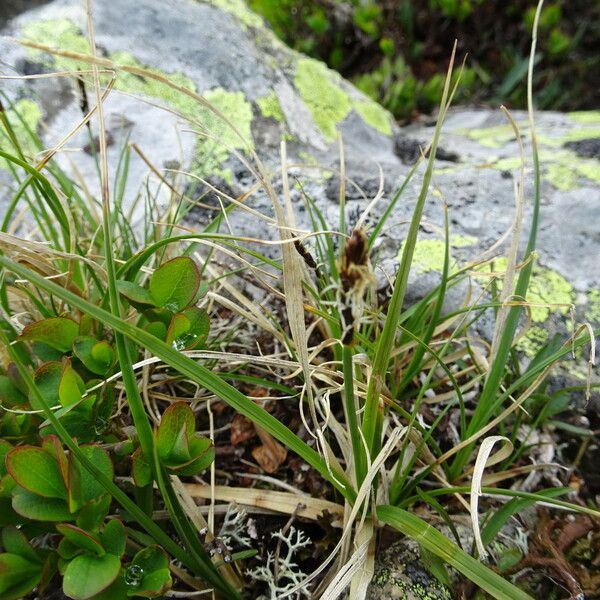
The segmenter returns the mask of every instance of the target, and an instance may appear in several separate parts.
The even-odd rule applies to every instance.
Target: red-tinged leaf
[[[17,339],[21,341],[36,341],[41,342],[61,352],[68,352],[71,350],[73,343],[79,332],[79,326],[74,320],[63,317],[53,317],[31,324],[24,328],[21,334]]]
[[[81,549],[90,553],[100,556],[104,555],[105,551],[102,545],[98,539],[89,533],[80,528],[68,523],[63,523],[56,525],[56,529],[70,542]]]
[[[66,487],[56,459],[42,449],[34,446],[20,446],[10,451],[6,457],[6,464],[8,471],[18,485],[33,493],[46,498],[52,498],[67,499]]]
[[[140,307],[154,306],[154,301],[150,293],[147,289],[132,282],[124,280],[117,280],[117,290],[135,306]]]

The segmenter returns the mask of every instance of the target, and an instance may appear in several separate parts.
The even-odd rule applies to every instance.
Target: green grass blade
[[[428,161],[419,195],[414,210],[395,281],[392,296],[389,303],[386,318],[378,342],[368,387],[363,418],[363,432],[372,457],[376,456],[379,450],[380,442],[379,430],[383,414],[380,396],[383,387],[391,350],[396,335],[398,321],[402,308],[419,229],[433,171],[436,151],[447,106],[447,102],[454,56],[453,52],[445,84],[441,102],[440,110],[433,137]]]
[[[378,506],[377,511],[378,518],[408,536],[414,539],[422,546],[449,564],[485,591],[498,600],[534,600],[530,596],[500,576],[482,563],[465,552],[430,525],[423,520],[409,512],[392,506]]]

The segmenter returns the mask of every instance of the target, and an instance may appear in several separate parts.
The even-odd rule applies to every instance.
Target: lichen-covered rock
[[[377,561],[375,572],[367,593],[367,600],[453,600],[454,596],[448,587],[443,584],[427,571],[414,545],[407,545],[401,541],[388,548]]]
[[[280,140],[286,139],[288,161],[294,164],[292,198],[299,228],[311,227],[305,197],[309,196],[334,229],[339,215],[339,133],[344,141],[347,219],[350,227],[382,187],[382,199],[372,210],[366,225],[375,223],[433,132],[432,124],[422,123],[400,130],[387,112],[325,66],[287,48],[241,0],[122,0],[94,3],[95,36],[100,53],[116,65],[116,82],[104,105],[111,143],[108,149],[111,175],[116,174],[124,142],[134,143],[159,171],[175,165],[228,190],[233,197],[247,191],[254,181],[252,150],[274,175],[275,190],[279,190]],[[600,271],[597,266],[600,211],[600,112],[536,114],[542,174],[542,209],[538,239],[539,256],[529,296],[533,328],[520,343],[525,352],[532,355],[556,328],[566,334],[570,328],[569,305],[577,305],[577,319],[600,323]],[[499,110],[455,109],[448,113],[411,276],[409,300],[423,294],[438,280],[443,258],[443,203],[450,208],[452,268],[488,249],[511,225],[514,214],[514,183],[519,173],[519,147],[512,129]],[[4,76],[90,68],[83,62],[20,47],[13,39],[20,37],[67,50],[87,53],[86,20],[81,0],[53,0],[10,21],[0,38],[0,71]],[[72,77],[49,77],[2,82],[4,88],[29,127],[36,129],[50,148],[81,120],[80,92]],[[394,268],[421,181],[421,169],[407,186],[384,230],[378,247],[378,279],[384,283]],[[91,193],[98,191],[96,162],[89,150],[90,139],[85,128],[72,137],[58,159],[67,170],[73,163]],[[132,204],[141,189],[166,194],[140,155],[132,152],[124,201]],[[237,210],[228,220],[234,235],[274,239],[278,233],[273,225]],[[235,131],[206,106],[154,79],[119,71],[118,66],[144,67],[205,98],[235,126]],[[526,114],[515,113],[527,152],[525,230],[531,213],[532,172]],[[264,194],[254,193],[245,203],[271,217],[272,207]],[[192,225],[205,223],[212,214],[196,209],[189,219]],[[451,290],[457,303],[465,296],[459,288]],[[25,154],[35,156],[36,147],[24,143]],[[9,110],[8,118],[20,128],[20,120]],[[572,374],[583,378],[583,368],[576,367]],[[94,100],[88,85],[89,102]]]

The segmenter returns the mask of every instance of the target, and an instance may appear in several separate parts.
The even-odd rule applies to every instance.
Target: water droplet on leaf
[[[135,564],[131,564],[126,570],[124,578],[127,585],[135,587],[139,586],[141,584],[144,577],[144,571],[141,566]]]

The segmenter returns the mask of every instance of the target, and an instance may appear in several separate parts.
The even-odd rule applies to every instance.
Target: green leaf
[[[166,343],[171,345],[178,350],[189,350],[202,345],[206,342],[210,327],[210,320],[208,314],[203,310],[196,307],[192,307],[174,315],[173,316],[168,329],[166,337]]]
[[[54,317],[36,322],[25,327],[17,339],[21,341],[36,341],[41,342],[63,353],[70,351],[74,340],[78,334],[79,330],[79,325],[72,319],[61,317]]]
[[[63,368],[62,363],[54,361],[52,362],[46,362],[37,369],[34,375],[34,380],[38,388],[40,393],[50,406],[56,406],[59,402],[59,389]],[[34,399],[30,398],[31,405],[36,409],[40,409]]]
[[[144,458],[141,447],[138,447],[132,456],[132,475],[136,486],[141,488],[150,484],[152,480],[152,470],[150,465]]]
[[[6,457],[6,465],[9,473],[20,486],[37,495],[47,498],[54,498],[67,499],[67,491],[57,462],[51,455],[40,448],[32,446],[20,446],[10,451]]]
[[[88,470],[81,467],[76,459],[72,459],[70,465],[70,479],[69,494],[70,508],[74,512],[92,500],[96,499],[105,494],[105,488],[95,477],[90,474]],[[106,477],[112,480],[114,473],[112,463],[107,452],[97,445],[80,446],[81,451],[87,459],[91,461]]]
[[[104,341],[99,341],[90,336],[80,336],[75,339],[73,346],[73,351],[75,355],[89,371],[98,375],[105,376],[114,363],[115,357],[114,351],[108,342]]]
[[[162,341],[165,340],[167,333],[167,326],[163,323],[159,321],[154,321],[145,325],[144,329],[149,333],[150,333],[154,336]]]
[[[92,530],[97,529],[106,517],[109,511],[112,500],[110,494],[104,494],[98,498],[91,500],[82,507],[79,512],[76,520],[77,526],[85,530]]]
[[[128,596],[156,597],[162,595],[169,589],[172,583],[169,568],[169,561],[167,556],[163,550],[157,546],[151,546],[138,552],[128,567],[125,574],[125,580],[128,585]]]
[[[23,533],[14,526],[8,526],[2,529],[2,545],[5,551],[11,554],[18,555],[32,563],[41,563],[40,559]]]
[[[189,442],[190,452],[193,457],[189,462],[176,464],[165,463],[169,470],[178,475],[183,476],[188,476],[197,474],[206,469],[211,465],[215,458],[215,453],[212,441],[208,438],[198,436]]]
[[[0,555],[0,598],[3,600],[17,600],[23,597],[29,592],[34,589],[40,579],[42,568],[40,564],[32,563],[21,556],[16,554],[4,553]]]
[[[0,439],[0,477],[4,477],[7,473],[5,462],[5,458],[8,453],[12,450],[13,446],[6,440]]]
[[[105,550],[99,540],[84,530],[71,524],[66,523],[56,524],[56,529],[72,544],[87,552],[100,556],[105,555]]]
[[[111,519],[105,527],[101,535],[101,542],[107,552],[120,558],[124,554],[126,545],[126,534],[124,525],[119,519]]]
[[[13,509],[20,515],[33,520],[54,522],[59,521],[66,521],[73,518],[67,507],[66,501],[56,498],[44,498],[30,492],[18,486],[13,490],[12,505]]]
[[[75,558],[68,564],[63,577],[63,591],[66,595],[75,600],[86,600],[101,592],[114,582],[119,574],[121,563],[119,558],[111,554],[106,554],[100,557],[84,554]]]
[[[482,563],[465,552],[426,522],[411,513],[393,506],[378,506],[377,511],[378,518],[408,536],[414,539],[429,551],[442,559],[456,569],[474,583],[498,600],[533,600],[530,596],[497,574]]]
[[[159,457],[161,461],[166,460],[183,462],[191,459],[189,447],[189,440],[193,436],[195,429],[195,418],[193,412],[190,407],[186,402],[176,402],[169,406],[162,415],[156,436],[156,445]]]
[[[13,406],[25,403],[27,401],[27,397],[23,394],[10,378],[4,375],[0,375],[0,403],[4,406],[12,407]]]
[[[64,360],[58,392],[59,401],[62,406],[69,406],[76,403],[81,399],[85,386],[82,379],[73,368],[70,360]]]
[[[137,308],[141,308],[156,305],[150,293],[147,289],[132,282],[124,280],[119,280],[116,282],[118,291],[124,296]]]
[[[153,274],[149,283],[150,293],[156,305],[167,309],[173,312],[179,312],[191,304],[195,297],[200,284],[200,273],[196,264],[191,258],[183,256],[168,261],[159,267]]]

